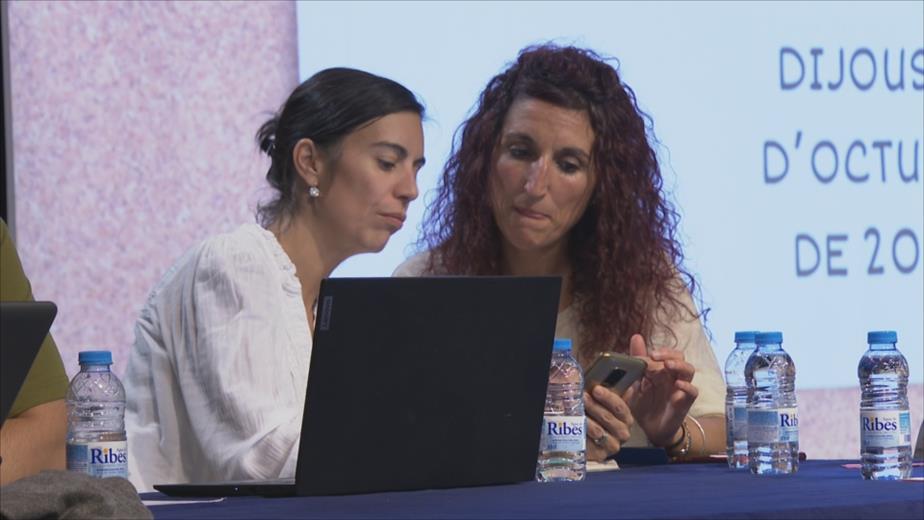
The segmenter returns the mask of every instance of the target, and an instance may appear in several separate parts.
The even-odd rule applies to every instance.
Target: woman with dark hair
[[[601,352],[618,351],[646,358],[649,368],[643,380],[622,397],[600,386],[586,395],[588,459],[600,461],[616,453],[623,444],[664,446],[674,456],[692,456],[724,450],[723,379],[690,295],[696,288],[695,280],[682,266],[683,254],[676,236],[678,215],[662,194],[662,178],[644,116],[638,108],[632,90],[622,82],[615,69],[590,50],[546,45],[523,50],[515,63],[490,80],[471,116],[461,126],[435,199],[428,209],[421,244],[427,251],[412,258],[395,271],[398,276],[429,274],[474,275],[559,275],[563,279],[556,336],[573,338],[578,361],[586,368]]]
[[[143,492],[158,483],[293,477],[295,468],[309,366],[315,305],[320,283],[341,261],[354,254],[380,251],[403,223],[409,203],[417,197],[416,174],[423,164],[422,106],[411,92],[395,82],[362,71],[340,68],[320,71],[295,89],[276,115],[260,128],[256,140],[272,160],[266,178],[276,193],[275,199],[258,209],[258,224],[245,224],[235,230],[209,238],[186,253],[153,290],[136,324],[136,339],[126,376],[129,479]]]

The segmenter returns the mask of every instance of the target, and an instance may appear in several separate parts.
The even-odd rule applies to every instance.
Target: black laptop
[[[534,479],[559,296],[560,277],[440,277],[436,278],[346,278],[322,280],[295,480],[158,485],[154,488],[171,496],[222,496],[245,495],[282,496],[332,495],[500,484]]]
[[[4,422],[11,409],[55,317],[57,309],[53,302],[0,302],[0,426]]]

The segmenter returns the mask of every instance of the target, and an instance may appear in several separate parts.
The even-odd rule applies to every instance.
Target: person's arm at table
[[[65,469],[66,406],[63,398],[29,408],[17,416],[6,420],[0,430],[0,456],[3,460],[0,464],[0,486],[47,469]]]
[[[65,465],[66,409],[63,398],[66,392],[68,381],[60,355],[52,338],[49,333],[45,338],[0,431],[0,485],[4,485],[23,477],[29,476],[45,469],[63,469]],[[26,276],[5,221],[0,218],[0,301],[34,301],[31,285]]]
[[[678,429],[667,446],[669,456],[680,456],[682,448],[688,445],[684,435],[690,437],[687,452],[682,454],[682,458],[697,458],[724,452],[726,448],[725,443],[725,420],[724,416],[709,415],[700,417],[687,416],[684,420],[685,432],[683,427]]]
[[[683,352],[667,349],[653,350],[650,354],[641,335],[636,334],[631,337],[629,351],[631,355],[646,360],[646,369],[642,379],[632,385],[625,393],[623,398],[630,406],[634,418],[654,446],[673,448],[679,435],[682,435],[688,412],[698,396],[698,390],[692,383],[695,368],[684,360]]]
[[[630,354],[646,359],[648,366],[644,378],[625,393],[625,401],[632,403],[635,418],[653,444],[667,449],[670,454],[686,457],[701,456],[724,451],[725,431],[724,416],[711,415],[693,416],[691,408],[700,394],[699,390],[692,382],[696,368],[685,360],[683,352],[672,349],[659,349],[648,352],[641,335],[634,335],[630,343]]]
[[[174,362],[191,422],[192,432],[213,470],[225,480],[278,478],[293,476],[304,404],[304,382],[293,385],[288,332],[274,315],[278,308],[273,265],[266,265],[249,251],[232,242],[211,242],[200,255],[192,291],[193,311],[184,314],[193,321],[183,326],[188,340],[177,344]],[[306,320],[305,338],[309,337]],[[295,296],[300,305],[302,296]]]
[[[689,437],[689,445],[683,458],[695,458],[725,451],[725,385],[723,376],[710,341],[707,336],[694,302],[689,292],[678,280],[676,305],[659,313],[659,321],[665,324],[670,333],[663,331],[654,338],[655,348],[650,351],[643,348],[644,342],[637,343],[635,354],[649,357],[658,366],[664,367],[660,377],[665,384],[665,394],[686,388],[691,392],[695,390],[695,398],[690,402],[683,416],[673,415],[682,422],[661,432],[670,434],[670,440],[663,444],[676,457],[688,443],[681,437],[685,426]],[[675,405],[689,400],[689,396],[675,393],[675,404],[666,406],[679,412]],[[671,381],[670,374],[679,381]]]

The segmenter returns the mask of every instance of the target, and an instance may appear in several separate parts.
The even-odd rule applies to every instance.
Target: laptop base
[[[247,496],[278,497],[291,497],[296,496],[296,488],[294,478],[284,479],[222,482],[194,484],[161,484],[152,486],[158,491],[166,495],[174,497],[198,497],[196,498]]]

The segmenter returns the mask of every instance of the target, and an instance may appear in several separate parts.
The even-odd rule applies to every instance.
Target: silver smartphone
[[[633,383],[641,378],[647,367],[647,363],[642,359],[622,354],[610,352],[606,352],[598,355],[596,359],[584,373],[585,389],[589,392],[597,385],[602,385],[621,396]]]

